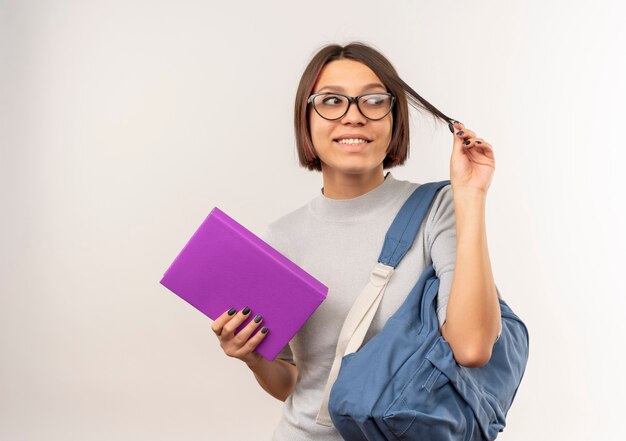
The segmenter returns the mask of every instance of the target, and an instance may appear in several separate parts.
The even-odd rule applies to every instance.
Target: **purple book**
[[[247,306],[251,309],[249,316],[236,332],[243,328],[258,314],[264,316],[255,333],[265,325],[269,330],[263,341],[257,346],[256,351],[271,362],[280,351],[293,337],[327,296],[327,287],[279,252],[215,206],[164,274],[160,283],[213,320],[231,308],[242,309]]]

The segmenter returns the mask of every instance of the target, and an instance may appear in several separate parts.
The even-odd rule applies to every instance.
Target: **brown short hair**
[[[389,92],[397,98],[392,111],[393,123],[391,140],[386,157],[383,162],[383,169],[391,168],[404,163],[408,155],[409,145],[409,116],[408,107],[409,103],[419,110],[420,108],[429,112],[432,116],[448,123],[453,121],[425,100],[400,78],[395,69],[385,56],[377,50],[361,42],[352,42],[345,46],[330,44],[323,47],[314,55],[302,74],[296,94],[294,120],[296,143],[300,165],[311,170],[322,171],[320,160],[314,151],[308,120],[310,109],[307,100],[322,69],[329,62],[341,59],[351,59],[367,65],[381,80]]]

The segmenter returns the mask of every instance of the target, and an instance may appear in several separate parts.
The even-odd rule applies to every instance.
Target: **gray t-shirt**
[[[295,389],[284,403],[282,416],[273,436],[273,441],[339,441],[343,439],[334,428],[317,424],[315,420],[321,404],[323,392],[334,358],[338,337],[345,318],[353,303],[368,282],[370,273],[379,257],[387,230],[403,204],[420,184],[397,180],[388,172],[383,183],[366,194],[347,200],[329,199],[322,192],[305,205],[281,217],[269,225],[262,236],[266,242],[329,287],[327,297],[285,348],[281,352],[278,357],[295,363],[300,371]],[[396,269],[387,287],[380,305],[365,339],[364,344],[381,330],[388,318],[399,308],[425,268],[432,263],[440,282],[437,305],[439,325],[443,324],[455,267],[456,235],[454,204],[451,186],[447,185],[438,192],[426,216],[413,245]]]

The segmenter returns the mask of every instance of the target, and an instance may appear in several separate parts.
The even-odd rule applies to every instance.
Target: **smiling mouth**
[[[339,150],[348,154],[357,154],[368,150],[367,144],[371,143],[365,140],[360,140],[362,141],[349,143],[343,142],[343,143],[335,141],[333,142],[336,143]]]
[[[372,142],[364,139],[343,139],[341,140],[334,140],[334,142],[335,142],[342,145],[354,145],[367,144]]]

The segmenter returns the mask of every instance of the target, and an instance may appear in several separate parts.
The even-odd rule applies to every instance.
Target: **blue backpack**
[[[456,363],[449,345],[441,336],[436,311],[436,303],[439,281],[432,264],[426,268],[402,305],[388,320],[381,331],[361,347],[362,342],[393,270],[412,246],[417,233],[437,192],[451,181],[442,181],[420,185],[404,204],[387,232],[384,245],[370,282],[349,313],[341,333],[335,360],[317,422],[326,425],[332,423],[344,439],[352,441],[414,440],[453,441],[494,440],[505,426],[505,418],[520,385],[528,361],[529,339],[526,326],[503,300],[499,298],[502,321],[501,335],[494,345],[490,362],[479,368],[467,368]]]

